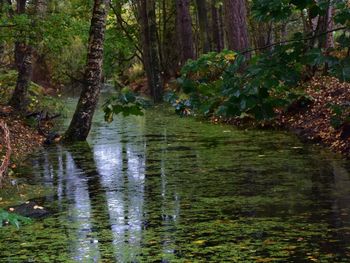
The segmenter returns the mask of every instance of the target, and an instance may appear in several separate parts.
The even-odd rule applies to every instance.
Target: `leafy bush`
[[[149,105],[148,101],[141,97],[137,96],[128,88],[124,88],[117,95],[113,96],[106,101],[103,106],[103,110],[105,114],[105,121],[109,122],[109,123],[113,121],[114,115],[121,113],[125,116],[133,115],[140,116],[144,115],[143,109]]]
[[[350,102],[347,103],[343,105],[333,104],[328,105],[328,106],[331,110],[332,111],[331,124],[335,129],[339,129],[344,123],[350,123]]]
[[[20,224],[27,224],[31,222],[31,219],[14,213],[10,213],[2,209],[0,209],[0,227],[5,226],[3,225],[9,224],[17,227],[18,229],[20,226]]]
[[[277,109],[284,109],[304,94],[295,93],[295,89],[303,79],[319,73],[329,73],[344,81],[350,80],[350,58],[346,56],[339,56],[340,52],[349,45],[350,39],[346,32],[339,36],[337,40],[339,44],[336,49],[330,51],[319,48],[312,48],[304,41],[302,33],[296,33],[288,44],[278,45],[262,54],[254,56],[250,61],[246,61],[245,56],[227,50],[220,53],[213,52],[202,56],[197,60],[191,60],[181,69],[181,76],[177,81],[181,89],[186,95],[181,98],[169,93],[166,98],[175,108],[180,115],[199,114],[206,116],[217,115],[227,117],[250,117],[260,120],[273,118]],[[292,0],[291,4],[295,4]]]
[[[173,94],[168,94],[165,99],[173,105],[178,113],[185,115],[197,113],[207,116],[213,115],[243,117],[249,116],[258,119],[268,119],[274,116],[274,109],[288,106],[293,100],[297,98],[291,88],[296,86],[300,80],[303,67],[300,63],[302,46],[296,44],[292,44],[278,47],[272,52],[257,56],[248,63],[243,55],[228,51],[217,53],[213,52],[202,56],[196,61],[190,60],[183,68],[181,72],[181,76],[177,81],[182,90],[188,96],[181,99]]]

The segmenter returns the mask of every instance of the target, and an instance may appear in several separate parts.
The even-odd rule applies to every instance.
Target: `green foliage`
[[[336,129],[340,128],[344,123],[349,123],[350,121],[350,102],[348,103],[343,105],[333,104],[329,104],[328,106],[331,110],[333,114],[332,115],[331,121],[331,125]]]
[[[136,48],[139,44],[138,43],[139,28],[136,20],[134,14],[126,4],[124,7],[120,1],[117,3],[112,3],[111,15],[109,17],[108,16],[104,49],[104,75],[108,78],[116,74],[121,75],[127,69],[131,67],[135,62],[136,52]],[[119,12],[117,16],[125,22],[122,22],[123,26],[121,28],[119,19],[114,12]]]
[[[337,12],[334,18],[334,21],[338,24],[349,25],[350,23],[350,12],[349,5],[348,1],[343,0],[340,0],[336,1]]]
[[[43,111],[53,113],[60,113],[64,112],[64,105],[62,101],[58,98],[51,96],[47,95],[42,87],[38,85],[31,81],[28,91],[28,105],[27,110],[30,112],[39,112]],[[8,102],[11,97],[16,85],[17,75],[16,71],[11,70],[4,72],[0,72],[0,103],[5,104]]]
[[[121,113],[125,116],[133,115],[140,116],[144,114],[142,110],[150,104],[145,99],[135,95],[129,88],[123,88],[120,93],[115,96],[113,96],[107,100],[103,106],[103,110],[105,114],[105,121],[109,122],[109,123],[113,121],[115,115]]]
[[[259,120],[272,118],[277,109],[285,108],[300,97],[294,90],[302,80],[313,76],[318,73],[329,73],[344,81],[350,81],[350,60],[348,50],[350,43],[350,36],[346,30],[337,30],[337,44],[335,48],[327,50],[317,47],[317,41],[311,39],[308,31],[304,29],[304,34],[297,31],[282,45],[275,44],[271,49],[261,50],[265,53],[257,55],[252,54],[252,59],[248,61],[241,55],[235,55],[235,61],[229,61],[225,60],[226,50],[221,54],[212,53],[201,56],[197,61],[189,61],[183,68],[178,83],[182,90],[187,96],[181,99],[173,95],[168,96],[167,100],[173,105],[179,114],[184,115],[200,113],[206,116],[211,115],[243,117],[249,116]],[[277,22],[299,17],[301,11],[307,19],[326,15],[330,2],[325,0],[317,1],[309,0],[305,1],[297,0],[253,0],[251,8],[252,17],[259,22]],[[331,3],[335,11],[334,19],[338,26],[349,26],[350,14],[347,1],[338,0]],[[315,36],[316,40],[321,36]]]
[[[293,12],[302,10],[307,9],[310,16],[312,18],[325,14],[325,12],[330,2],[326,0],[317,1],[309,0],[268,0],[270,1],[262,0],[253,0],[252,3],[252,16],[258,21],[281,21],[285,20],[293,14]],[[343,2],[342,0],[338,2]]]
[[[24,217],[20,215],[14,213],[10,213],[2,209],[0,209],[0,227],[2,227],[7,224],[9,224],[15,226],[16,226],[17,230],[18,228],[19,230],[20,224],[27,224],[32,222],[32,220],[30,218]]]
[[[180,115],[181,116],[187,116],[191,114],[192,112],[193,104],[194,104],[191,98],[181,98],[174,92],[169,92],[164,95],[164,101],[170,103],[174,108],[176,113]]]
[[[205,116],[213,115],[243,117],[249,116],[258,119],[268,119],[274,116],[274,109],[288,106],[296,97],[290,89],[296,86],[300,80],[303,67],[300,62],[302,45],[294,44],[277,47],[275,50],[256,57],[247,64],[243,55],[238,55],[229,50],[222,53],[212,53],[202,56],[196,61],[189,61],[183,68],[181,78],[178,79],[178,83],[184,92],[188,97],[184,99],[180,99],[173,95],[169,95],[165,98],[175,107],[176,111],[182,115],[186,115],[196,112]]]

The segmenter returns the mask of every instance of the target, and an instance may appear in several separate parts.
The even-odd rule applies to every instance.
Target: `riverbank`
[[[0,120],[7,124],[10,132],[10,137],[12,154],[11,155],[11,164],[12,166],[24,159],[27,155],[31,153],[42,145],[45,139],[36,129],[32,127],[20,115],[13,113],[12,107],[0,105]],[[5,146],[3,140],[0,140],[0,148],[4,149]]]
[[[340,82],[339,79],[332,77],[318,77],[304,84],[305,86],[300,88],[305,92],[305,96],[291,105],[287,110],[280,110],[276,112],[276,118],[270,121],[259,121],[249,118],[234,118],[222,119],[218,117],[211,118],[212,123],[226,123],[233,126],[248,129],[254,127],[266,129],[280,129],[287,130],[299,136],[302,140],[322,145],[334,152],[342,155],[350,159],[350,83]]]
[[[285,113],[279,115],[276,121],[278,125],[297,134],[302,138],[314,142],[319,143],[329,148],[334,152],[340,153],[350,159],[350,104],[350,83],[341,83],[338,79],[331,77],[321,77],[310,80],[305,87],[306,96],[307,100],[301,105],[295,105],[296,107]]]

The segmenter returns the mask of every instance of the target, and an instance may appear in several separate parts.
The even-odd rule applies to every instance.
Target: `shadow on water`
[[[350,262],[350,187],[349,174],[345,163],[328,153],[323,153],[320,148],[301,145],[297,139],[287,134],[255,131],[238,131],[228,127],[203,124],[190,119],[180,119],[170,114],[149,110],[144,117],[119,118],[111,125],[104,123],[101,114],[97,115],[89,142],[66,146],[52,146],[33,156],[30,169],[32,184],[42,184],[52,189],[54,194],[43,196],[43,204],[56,213],[52,216],[22,227],[19,231],[12,228],[0,229],[1,246],[0,262],[7,262],[214,262]]]

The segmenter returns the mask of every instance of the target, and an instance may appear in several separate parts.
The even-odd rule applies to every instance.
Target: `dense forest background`
[[[340,81],[347,81],[350,77],[350,44],[349,25],[350,17],[349,2],[342,0],[282,0],[258,0],[246,1],[242,0],[204,1],[175,0],[89,1],[1,0],[0,5],[1,10],[0,39],[0,62],[3,81],[12,77],[13,89],[7,84],[1,86],[2,97],[7,99],[10,105],[20,111],[37,102],[28,100],[27,92],[31,81],[44,87],[48,94],[65,87],[87,86],[87,98],[93,93],[94,101],[98,100],[99,80],[125,92],[125,88],[150,95],[154,102],[160,102],[164,98],[175,106],[177,112],[183,115],[196,114],[208,117],[216,116],[225,117],[252,118],[259,121],[273,118],[279,110],[295,105],[307,104],[311,100],[302,85],[316,76],[334,76]],[[129,95],[122,98],[117,97],[109,101],[105,108],[107,120],[111,121],[114,114],[122,111],[137,114],[140,107],[133,96]],[[339,127],[348,122],[348,104],[343,102],[328,105],[335,117],[334,124]],[[88,124],[83,135],[72,135],[73,124],[70,128],[70,137],[86,138],[89,128]],[[92,118],[83,120],[76,114],[74,123],[90,123]],[[93,114],[97,102],[90,102],[89,115]],[[127,108],[119,104],[124,99],[124,104],[137,104]]]

